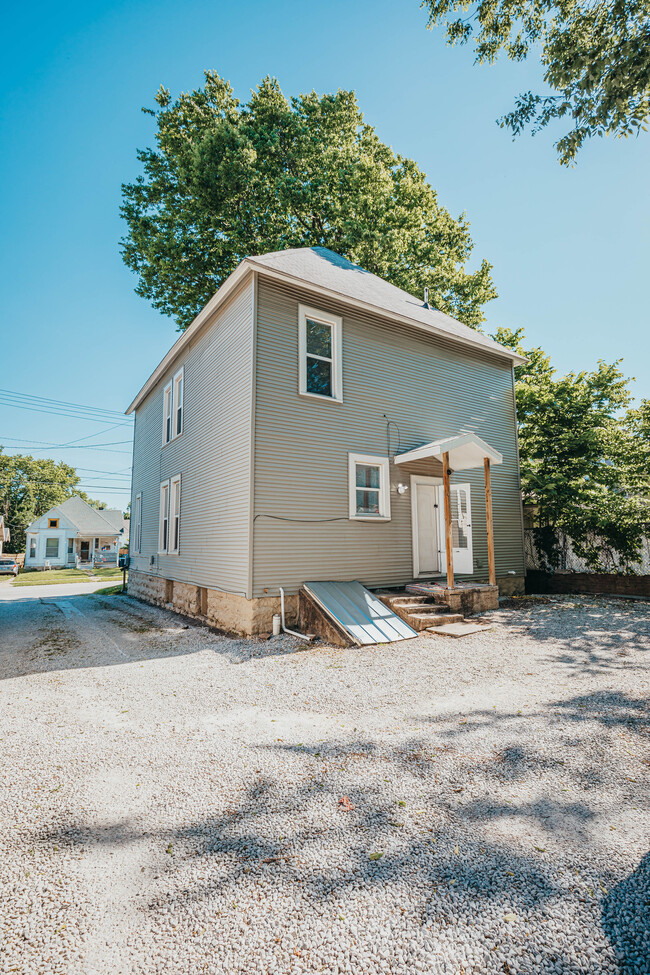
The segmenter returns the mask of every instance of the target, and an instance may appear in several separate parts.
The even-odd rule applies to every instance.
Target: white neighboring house
[[[54,568],[98,565],[96,564],[117,565],[119,548],[126,543],[128,535],[128,523],[124,521],[121,511],[114,509],[96,510],[77,495],[54,507],[32,523],[26,530],[26,544],[25,569],[50,567]]]

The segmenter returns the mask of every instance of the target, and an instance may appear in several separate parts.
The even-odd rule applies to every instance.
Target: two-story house
[[[276,252],[243,260],[153,372],[126,412],[135,414],[129,591],[138,597],[206,618],[225,629],[248,633],[270,632],[272,614],[277,612],[279,587],[285,588],[289,615],[295,619],[299,590],[306,580],[358,580],[367,588],[399,587],[414,580],[489,580],[508,593],[523,588],[524,562],[513,369],[522,359],[512,351],[326,249],[317,247]]]

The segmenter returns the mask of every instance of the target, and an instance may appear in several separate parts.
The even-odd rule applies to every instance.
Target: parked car
[[[0,574],[11,574],[15,576],[19,573],[19,565],[15,558],[11,556],[0,556]]]

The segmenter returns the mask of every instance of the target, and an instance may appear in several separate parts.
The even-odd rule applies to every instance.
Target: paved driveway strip
[[[340,972],[369,973],[643,973],[650,972],[647,699],[650,652],[650,606],[583,598],[494,613],[495,630],[458,641],[432,636],[383,647],[343,650],[305,646],[285,637],[267,641],[231,639],[129,598],[78,593],[13,590],[0,592],[0,797],[1,971],[91,975]]]

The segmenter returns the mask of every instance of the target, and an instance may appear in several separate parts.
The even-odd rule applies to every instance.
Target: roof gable
[[[58,517],[66,523],[59,527],[71,528],[80,534],[104,536],[118,534],[122,526],[122,511],[111,509],[105,509],[101,512],[91,506],[79,496],[73,496],[60,504],[53,507],[29,526],[26,531],[36,531],[47,529],[47,519]]]
[[[517,358],[513,353],[492,339],[434,308],[425,306],[423,301],[324,247],[292,249],[274,252],[247,259],[256,268],[272,270],[328,291],[344,300],[349,299],[381,311],[389,317],[396,317],[403,321],[407,319],[433,333],[479,347],[498,355]]]
[[[426,308],[422,301],[324,247],[291,249],[245,258],[223,284],[170,349],[126,410],[127,415],[137,408],[196,334],[224,302],[252,271],[265,276],[304,286],[324,295],[379,314],[399,324],[406,324],[472,349],[485,351],[517,363],[526,361],[523,357],[483,334],[433,308]]]

